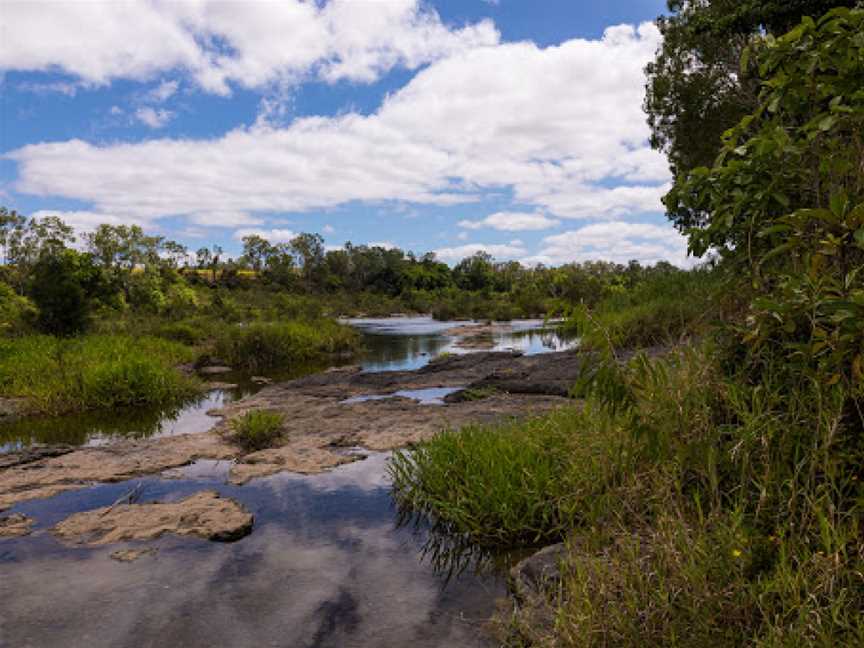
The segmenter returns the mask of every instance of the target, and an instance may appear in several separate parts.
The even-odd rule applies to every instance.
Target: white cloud
[[[174,116],[174,112],[163,109],[157,109],[147,106],[138,109],[135,113],[136,119],[151,128],[156,129],[164,127]]]
[[[335,232],[335,228],[331,225],[329,224],[325,224],[322,228],[322,232],[326,234],[331,234]]]
[[[94,231],[99,225],[104,224],[116,226],[123,225],[138,225],[144,227],[150,225],[150,221],[112,214],[83,211],[45,210],[39,210],[29,215],[33,218],[40,219],[49,216],[56,216],[75,229],[79,233]]]
[[[288,242],[297,236],[297,233],[287,229],[278,229],[280,228],[268,229],[245,228],[236,230],[233,236],[236,240],[240,240],[246,236],[255,235],[259,236],[272,243],[283,243]]]
[[[457,234],[457,239],[463,241],[468,239],[470,235],[466,232],[459,232],[461,233]]]
[[[660,201],[668,176],[662,156],[647,147],[648,130],[641,110],[644,66],[652,58],[660,37],[654,25],[612,27],[598,40],[575,39],[544,50],[527,41],[459,51],[419,72],[405,87],[388,97],[376,113],[301,118],[282,128],[266,124],[237,129],[213,139],[157,139],[139,143],[95,145],[79,140],[29,145],[7,155],[19,163],[18,191],[39,195],[56,195],[92,203],[95,211],[131,214],[142,219],[190,214],[194,223],[208,224],[207,215],[217,211],[246,215],[233,225],[251,225],[256,213],[301,211],[328,208],[354,201],[452,205],[511,190],[516,201],[559,218],[617,218],[632,214],[662,211]],[[512,215],[489,221],[501,229],[516,222]],[[426,18],[428,30],[442,29],[436,19]],[[326,7],[348,12],[352,10],[338,1]],[[521,224],[539,222],[535,213]],[[406,0],[397,6],[416,6]]]
[[[445,261],[457,261],[475,254],[479,252],[484,252],[489,254],[496,259],[506,259],[524,256],[527,252],[520,241],[512,241],[511,244],[487,244],[479,243],[462,245],[462,246],[442,248],[434,250],[436,256]]]
[[[460,227],[474,230],[486,228],[491,228],[502,231],[522,231],[547,229],[559,224],[559,222],[540,213],[510,212],[497,212],[477,221],[463,220],[458,223]]]
[[[21,82],[16,85],[16,89],[20,91],[31,92],[35,94],[50,94],[55,93],[70,97],[74,97],[77,93],[78,87],[73,83],[60,81],[56,82]]]
[[[687,257],[687,240],[670,225],[611,221],[588,225],[581,228],[545,238],[540,253],[523,259],[530,263],[558,264],[591,260],[605,260],[625,264],[633,258],[648,264],[663,260],[682,266],[693,266],[693,260]]]
[[[175,80],[167,80],[162,82],[157,86],[148,92],[146,98],[150,101],[157,103],[162,103],[174,95],[177,91],[179,87],[179,81]]]
[[[184,2],[136,0],[125,2],[49,2],[45,0],[5,0],[0,18],[4,38],[0,42],[0,69],[63,71],[97,85],[121,78],[145,80],[168,71],[185,70],[207,91],[228,95],[231,83],[254,89],[274,82],[297,81],[313,73],[329,81],[341,80],[372,81],[396,65],[412,69],[463,49],[496,43],[499,35],[489,20],[454,30],[444,25],[436,13],[416,0],[389,0],[371,5],[353,0],[332,0],[322,3],[294,0],[275,2],[222,2],[215,0]]]

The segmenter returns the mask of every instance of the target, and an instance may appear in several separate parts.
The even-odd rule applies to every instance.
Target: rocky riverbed
[[[266,387],[256,394],[212,412],[224,420],[208,432],[142,440],[127,440],[104,446],[75,449],[70,447],[33,448],[5,455],[0,463],[0,511],[25,500],[49,497],[100,482],[115,482],[143,475],[154,474],[201,459],[230,460],[230,482],[237,484],[282,471],[313,474],[356,459],[361,455],[346,452],[345,448],[362,448],[379,451],[403,447],[429,437],[444,428],[457,428],[466,424],[539,414],[561,405],[586,356],[570,351],[536,356],[491,352],[441,357],[418,370],[365,373],[357,367],[339,368]],[[283,413],[284,426],[274,447],[246,454],[228,440],[231,419],[258,408]],[[436,390],[447,394],[443,399],[423,396]]]

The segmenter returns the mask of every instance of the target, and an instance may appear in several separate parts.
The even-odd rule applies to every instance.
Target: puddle
[[[387,394],[371,395],[363,395],[357,396],[340,401],[340,404],[347,404],[378,400],[382,400],[400,397],[411,399],[416,401],[422,405],[444,405],[444,398],[450,394],[464,389],[464,385],[459,387],[447,387],[431,388],[412,390],[402,390]]]
[[[374,453],[366,459],[317,476],[281,474],[236,487],[202,473],[171,481],[154,478],[97,486],[45,500],[22,503],[14,508],[38,520],[34,536],[0,542],[0,645],[71,646],[218,645],[413,648],[490,646],[481,629],[494,610],[495,599],[506,593],[502,579],[462,572],[445,582],[423,555],[426,539],[423,529],[397,525],[385,470],[386,454]],[[175,500],[209,487],[237,500],[256,516],[253,534],[231,545],[168,537],[150,543],[124,543],[91,549],[63,546],[46,530],[73,512],[109,505],[140,483],[140,501]],[[130,563],[117,563],[109,554],[121,548],[158,548],[157,552]]]

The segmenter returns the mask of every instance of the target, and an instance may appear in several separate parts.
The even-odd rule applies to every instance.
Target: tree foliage
[[[694,168],[712,165],[721,145],[721,134],[757,107],[759,86],[752,69],[748,65],[740,66],[741,56],[752,40],[766,33],[782,33],[806,15],[819,16],[834,7],[855,5],[855,0],[669,0],[668,5],[671,15],[659,18],[657,22],[663,36],[663,42],[653,62],[648,65],[645,107],[651,132],[651,146],[667,154],[673,174],[685,173]],[[680,228],[702,224],[706,214],[679,206],[677,211],[669,210],[670,217]]]
[[[689,230],[691,251],[698,255],[716,249],[752,287],[753,297],[742,336],[754,350],[780,348],[798,369],[815,368],[829,380],[860,384],[864,377],[864,10],[839,8],[816,21],[808,17],[781,38],[765,37],[747,51],[762,79],[757,108],[724,135],[722,150],[713,168],[700,167],[680,179],[665,200],[672,213],[682,208],[708,214],[705,225]]]

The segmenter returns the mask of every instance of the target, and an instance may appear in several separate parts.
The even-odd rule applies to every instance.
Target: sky
[[[643,109],[644,69],[660,42],[653,20],[664,10],[664,0],[259,0],[240,2],[201,0],[74,1],[0,0],[0,204],[31,216],[58,215],[84,233],[100,223],[133,224],[196,248],[214,243],[239,256],[243,236],[254,233],[279,243],[301,232],[319,232],[330,246],[374,244],[436,254],[450,264],[481,250],[499,259],[554,265],[592,259],[688,264],[685,240],[667,223],[660,200],[671,182],[666,159],[650,147]]]

